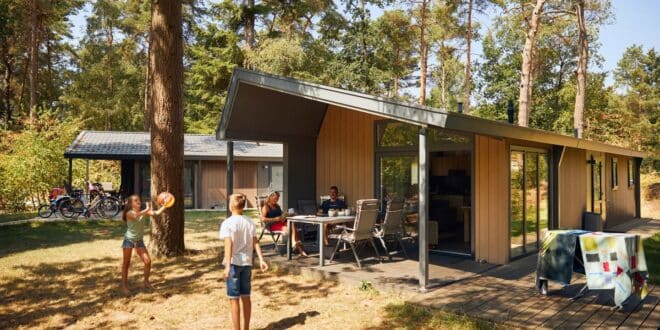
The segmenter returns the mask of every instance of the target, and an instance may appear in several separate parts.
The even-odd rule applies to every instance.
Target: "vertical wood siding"
[[[475,135],[475,208],[475,256],[476,260],[483,259],[491,263],[502,264],[508,262],[509,250],[508,181],[508,157],[504,141],[490,137]]]
[[[582,227],[582,218],[587,206],[587,186],[588,182],[587,177],[587,156],[585,150],[572,148],[566,148],[563,157],[559,166],[559,227],[577,229]]]
[[[317,139],[317,163],[316,167],[317,185],[317,202],[320,195],[326,195],[330,186],[336,185],[346,197],[348,204],[354,206],[357,199],[375,198],[374,183],[374,121],[380,119],[380,117],[329,105]]]
[[[634,186],[628,187],[628,179],[627,174],[629,157],[607,154],[605,158],[605,178],[604,189],[606,197],[607,212],[606,221],[607,229],[635,218],[635,194]],[[618,165],[618,188],[613,189],[612,184],[612,159],[617,157]]]
[[[215,205],[226,205],[226,161],[203,161],[201,189],[202,193],[201,199],[202,203],[202,208],[209,208]],[[234,193],[244,193],[248,198],[248,207],[253,208],[255,203],[254,198],[257,192],[257,168],[258,164],[255,162],[242,162],[238,161],[234,163]]]

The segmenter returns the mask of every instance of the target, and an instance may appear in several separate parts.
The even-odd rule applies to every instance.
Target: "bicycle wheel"
[[[48,218],[52,215],[53,211],[50,205],[48,204],[43,204],[39,206],[38,213],[39,217],[44,218]]]
[[[100,203],[99,208],[100,212],[106,217],[113,218],[118,215],[121,209],[121,208],[119,200],[113,197],[109,197]]]
[[[60,212],[63,217],[68,218],[72,218],[81,215],[84,211],[84,203],[80,199],[76,198],[72,198],[67,200],[62,201],[60,205]]]

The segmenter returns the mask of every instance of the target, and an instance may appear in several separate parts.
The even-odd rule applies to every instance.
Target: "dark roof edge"
[[[76,153],[64,152],[64,158],[78,159],[101,160],[150,160],[150,155],[146,154],[135,154],[131,155],[125,154],[120,155],[116,154],[104,154],[82,153]],[[271,157],[261,156],[257,157],[253,156],[243,156],[235,155],[234,157],[236,161],[279,162],[283,162],[283,157]],[[184,156],[184,160],[200,160],[217,161],[226,160],[226,156],[204,156],[191,155],[187,156]]]
[[[395,101],[389,99],[298,80],[236,67],[233,72],[224,109],[216,130],[216,139],[226,139],[225,132],[238,88],[239,83],[245,83],[264,88],[325,103],[374,114],[419,125],[427,125],[492,136],[538,142],[641,158],[645,157],[647,153],[594,141],[586,140],[538,129],[516,126],[510,124],[457,113],[434,109],[429,107]]]

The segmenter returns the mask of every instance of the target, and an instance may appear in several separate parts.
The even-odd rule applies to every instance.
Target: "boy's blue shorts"
[[[227,291],[227,296],[231,299],[237,299],[241,296],[250,296],[251,290],[251,274],[252,266],[239,266],[231,264],[229,277],[226,281]]]

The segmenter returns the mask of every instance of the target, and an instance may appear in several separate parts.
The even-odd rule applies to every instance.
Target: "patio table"
[[[319,216],[299,215],[297,216],[293,216],[287,217],[287,226],[288,238],[292,237],[291,225],[293,222],[300,223],[315,224],[319,226],[319,266],[325,266],[324,249],[324,225],[331,224],[340,224],[354,221],[356,216]],[[292,260],[291,251],[292,246],[291,239],[288,239],[287,246],[287,259]]]

